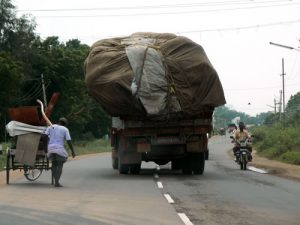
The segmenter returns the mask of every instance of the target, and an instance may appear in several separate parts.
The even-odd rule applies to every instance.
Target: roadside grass
[[[104,152],[109,152],[111,151],[110,140],[102,139],[92,139],[94,140],[82,141],[77,141],[73,143],[74,149],[77,156],[82,155],[92,154]],[[6,164],[6,148],[10,145],[6,143],[2,143],[2,148],[3,150],[1,155],[0,153],[0,172],[2,169],[3,171]]]
[[[254,146],[257,151],[258,155],[274,160],[276,160],[287,163],[298,165],[300,165],[300,140],[299,135],[300,131],[300,127],[285,127],[281,124],[277,124],[272,127],[263,126],[255,128],[252,133],[254,136]]]
[[[81,155],[98,153],[105,152],[109,152],[111,151],[110,140],[108,139],[93,139],[95,140],[83,141],[77,141],[73,143],[74,147],[74,152],[75,150],[76,155]]]

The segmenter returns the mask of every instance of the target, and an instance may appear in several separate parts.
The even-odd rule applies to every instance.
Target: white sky
[[[300,35],[300,0],[177,0],[108,0],[104,1],[94,0],[53,0],[49,1],[33,0],[14,0],[13,2],[21,14],[31,13],[35,18],[38,25],[36,31],[43,38],[50,36],[59,36],[61,41],[77,38],[83,43],[90,45],[100,39],[118,36],[125,36],[137,32],[169,32],[188,37],[203,46],[208,56],[218,73],[224,89],[227,105],[231,108],[254,116],[261,112],[274,111],[274,98],[279,103],[282,86],[282,57],[285,61],[285,103],[293,95],[300,91],[300,47],[299,43]],[[297,50],[291,50],[268,44],[274,42],[294,47]],[[60,11],[67,8],[69,11]]]

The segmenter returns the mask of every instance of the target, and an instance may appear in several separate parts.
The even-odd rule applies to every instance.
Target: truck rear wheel
[[[119,162],[118,157],[118,151],[114,148],[112,148],[112,155],[111,153],[112,159],[112,165],[113,169],[118,169],[118,160]]]
[[[130,170],[131,174],[139,174],[141,168],[141,164],[134,164],[130,166]]]
[[[209,149],[207,147],[207,150],[205,152],[205,160],[209,160]]]
[[[184,157],[182,165],[182,173],[186,175],[191,175],[192,173],[191,158],[191,156],[192,155],[188,154]]]
[[[205,163],[205,153],[203,152],[199,153],[190,153],[186,155],[183,161],[182,170],[183,174],[189,174],[202,175],[204,171]]]
[[[127,165],[123,164],[119,164],[118,169],[119,169],[119,173],[122,174],[128,174],[129,170],[130,167]]]
[[[176,160],[172,160],[171,163],[171,169],[174,170],[178,170],[182,169],[182,160],[178,159]]]
[[[204,171],[205,163],[205,154],[204,152],[202,153],[193,154],[192,161],[192,168],[195,175],[202,175]]]
[[[137,152],[136,142],[132,139],[132,138],[121,135],[120,140],[118,146],[118,165],[119,173],[122,174],[128,174],[130,170],[131,174],[137,174],[140,172],[141,166],[141,153]]]
[[[113,169],[118,169],[118,158],[116,157],[112,157],[112,165]]]

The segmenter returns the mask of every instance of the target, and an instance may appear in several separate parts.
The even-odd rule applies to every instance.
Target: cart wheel
[[[32,181],[33,181],[39,178],[42,173],[42,169],[31,169],[29,167],[24,175],[25,176],[27,180]]]
[[[10,163],[10,154],[8,150],[7,154],[6,163],[6,184],[9,184],[9,177]]]

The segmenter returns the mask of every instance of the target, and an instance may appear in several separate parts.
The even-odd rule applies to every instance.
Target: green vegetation
[[[227,129],[230,123],[231,125],[233,119],[237,117],[240,117],[241,121],[242,121],[246,124],[258,125],[263,124],[266,118],[272,114],[271,112],[258,114],[254,117],[248,115],[243,112],[239,112],[230,108],[226,106],[220,106],[222,107],[217,107],[214,112],[214,128],[216,132],[221,129],[219,128],[223,128]]]
[[[264,156],[271,159],[275,159],[281,161],[293,164],[300,165],[300,99],[300,91],[297,94],[291,97],[287,105],[286,110],[285,116],[278,113],[277,114],[273,114],[266,118],[264,126],[256,127],[251,131],[255,136],[254,141],[254,145],[260,155]]]
[[[276,114],[269,112],[260,114],[255,117],[251,117],[242,112],[238,112],[229,108],[226,106],[222,106],[217,108],[214,113],[214,132],[220,134],[221,128],[227,128],[233,118],[238,117],[249,126],[250,124],[254,125],[251,129],[251,133],[255,135],[254,142],[254,146],[259,155],[272,159],[293,164],[300,165],[300,91],[295,95],[291,96],[286,106],[286,110],[285,114],[278,112]]]
[[[93,139],[95,140],[85,141],[78,141],[74,143],[74,146],[76,154],[79,155],[91,154],[96,153],[107,152],[111,151],[111,145],[110,140],[102,139]]]
[[[55,36],[47,37],[43,39],[35,32],[36,24],[33,18],[29,15],[25,15],[19,18],[17,16],[15,7],[10,0],[1,0],[0,9],[1,13],[0,22],[0,123],[2,128],[11,120],[8,114],[8,108],[23,106],[38,106],[36,99],[43,99],[41,76],[43,73],[46,89],[47,103],[54,92],[59,92],[60,96],[51,116],[50,120],[55,123],[59,117],[63,116],[67,118],[70,122],[68,127],[74,140],[84,139],[87,135],[95,138],[100,138],[109,133],[110,129],[110,118],[105,113],[99,104],[97,103],[88,95],[84,80],[84,62],[89,50],[89,46],[81,43],[78,39],[69,40],[65,43],[59,41],[59,38]],[[0,129],[0,141],[6,141],[5,129]]]

